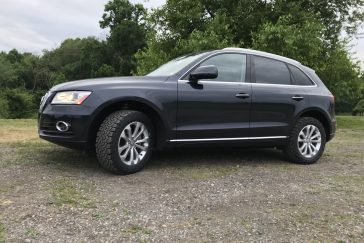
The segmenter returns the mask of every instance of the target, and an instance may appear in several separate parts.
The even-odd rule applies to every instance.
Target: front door
[[[218,77],[211,80],[200,80],[196,83],[189,81],[189,73],[178,82],[178,100],[177,123],[177,140],[182,141],[208,141],[231,140],[248,138],[249,134],[249,117],[251,102],[251,84],[246,82],[249,78],[247,64],[247,55],[235,53],[224,53],[211,56],[195,67],[211,65],[215,65],[218,70]]]

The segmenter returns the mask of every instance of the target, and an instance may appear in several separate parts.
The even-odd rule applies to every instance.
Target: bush
[[[5,118],[8,118],[12,119],[17,118],[28,118],[32,116],[35,111],[35,105],[33,101],[33,95],[24,90],[20,89],[7,89],[3,91],[2,92],[0,96],[1,97],[2,97],[0,102],[3,102],[4,106],[0,103],[1,111],[1,116]]]
[[[360,115],[364,115],[364,99],[360,100],[353,110],[352,113],[353,116]]]
[[[7,100],[2,96],[0,94],[0,118],[8,118],[9,114],[9,109]]]

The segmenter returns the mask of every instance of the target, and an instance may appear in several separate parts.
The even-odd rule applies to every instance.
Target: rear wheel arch
[[[323,126],[325,130],[326,138],[330,138],[331,130],[330,120],[329,115],[326,114],[326,112],[320,109],[312,108],[314,109],[308,109],[301,112],[297,115],[292,126],[294,126],[298,120],[299,118],[306,117],[311,117],[317,119]]]
[[[95,144],[97,132],[102,123],[105,119],[107,117],[114,112],[120,110],[133,110],[138,111],[144,114],[152,121],[155,132],[155,146],[159,146],[166,138],[166,125],[158,111],[153,107],[145,102],[140,100],[128,99],[126,100],[120,100],[112,102],[108,104],[101,108],[99,112],[93,118],[88,130],[87,148],[90,150],[93,150]]]

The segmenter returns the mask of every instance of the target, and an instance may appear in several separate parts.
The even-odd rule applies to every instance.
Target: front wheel
[[[137,111],[123,110],[112,113],[106,118],[101,125],[97,134],[96,141],[96,152],[99,163],[105,168],[110,171],[119,174],[129,174],[134,173],[142,169],[150,157],[152,152],[153,128],[151,121],[142,113]]]
[[[321,122],[314,118],[308,117],[304,117],[299,119],[294,127],[291,132],[285,151],[287,158],[293,162],[301,164],[312,164],[318,161],[322,155],[325,147],[326,141],[326,135],[325,130]]]

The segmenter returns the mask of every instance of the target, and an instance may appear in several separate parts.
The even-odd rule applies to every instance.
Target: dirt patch
[[[0,144],[1,165],[0,176],[0,241],[51,242],[55,241],[68,242],[152,242],[245,242],[249,241],[260,242],[314,242],[327,241],[364,242],[364,150],[364,130],[339,130],[336,138],[328,146],[323,158],[316,164],[308,166],[295,165],[285,161],[281,152],[274,149],[184,149],[155,153],[147,167],[139,173],[127,176],[116,176],[101,169],[93,155],[87,155],[46,143],[32,137]]]

